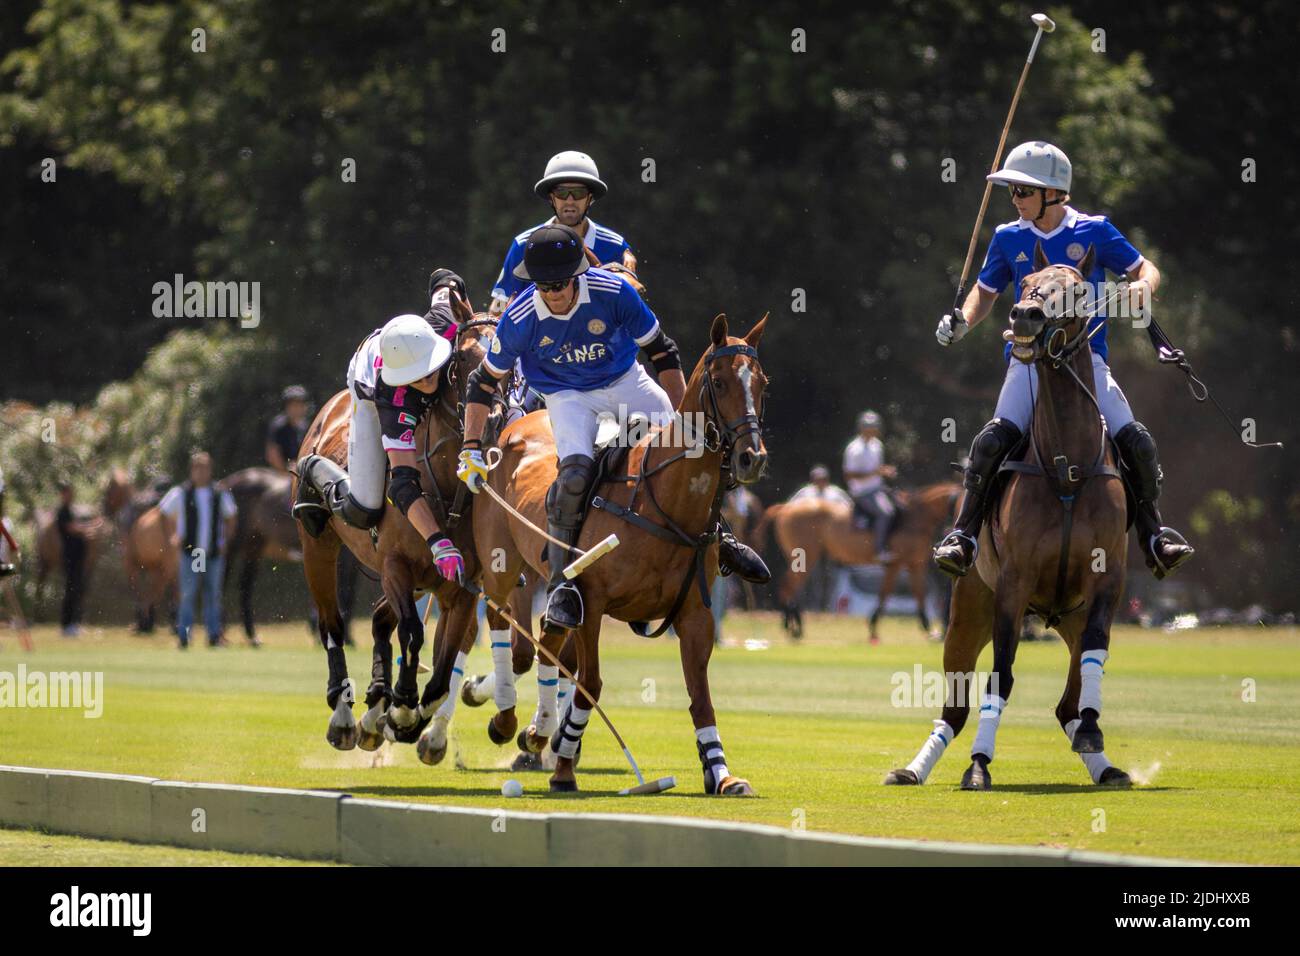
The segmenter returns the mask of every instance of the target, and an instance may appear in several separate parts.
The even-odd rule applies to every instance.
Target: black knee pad
[[[1140,501],[1154,501],[1158,496],[1163,476],[1158,459],[1158,448],[1152,435],[1141,422],[1133,421],[1116,433],[1114,439],[1128,470],[1128,476],[1136,498]]]
[[[346,480],[335,488],[345,495],[341,500],[339,511],[340,515],[349,525],[364,530],[369,530],[378,526],[381,522],[384,510],[382,506],[375,508],[369,508],[358,501],[347,489]]]

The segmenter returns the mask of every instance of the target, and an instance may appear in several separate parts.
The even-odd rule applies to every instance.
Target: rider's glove
[[[459,455],[459,463],[457,469],[457,477],[466,484],[471,492],[477,494],[487,477],[488,471],[480,448],[468,448],[461,451]]]
[[[936,331],[936,338],[939,344],[946,347],[959,340],[969,331],[969,326],[959,309],[954,309],[952,313],[944,315],[938,324]]]
[[[448,538],[431,535],[428,541],[434,564],[438,571],[445,580],[463,583],[464,569],[464,562],[462,554]]]

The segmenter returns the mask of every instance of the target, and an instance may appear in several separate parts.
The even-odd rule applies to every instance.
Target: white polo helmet
[[[590,156],[582,152],[569,150],[555,154],[548,162],[543,177],[535,184],[535,193],[545,201],[554,185],[564,182],[581,182],[590,188],[595,199],[599,199],[607,194],[607,187],[600,177],[596,163]]]
[[[380,336],[380,350],[382,361],[381,377],[385,384],[396,387],[410,384],[423,378],[442,367],[451,357],[452,345],[448,340],[437,334],[425,318],[412,314],[403,314],[392,319],[382,328]]]
[[[991,182],[1003,185],[1021,185],[1056,189],[1066,192],[1070,192],[1072,177],[1072,165],[1067,155],[1058,147],[1046,142],[1035,141],[1020,144],[1008,153],[1001,170],[986,177]]]

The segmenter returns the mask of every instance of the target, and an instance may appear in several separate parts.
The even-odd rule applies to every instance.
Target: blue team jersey
[[[1122,276],[1137,268],[1143,257],[1105,216],[1081,214],[1067,205],[1065,218],[1054,232],[1044,235],[1025,220],[1017,220],[997,227],[978,279],[979,286],[997,295],[1010,283],[1014,282],[1014,291],[1018,292],[1022,280],[1035,271],[1033,264],[1035,243],[1040,241],[1049,263],[1077,266],[1091,244],[1096,247],[1096,259],[1091,273],[1085,277],[1093,286],[1094,294],[1099,298],[1102,291],[1099,284],[1105,281],[1105,269]],[[1091,348],[1105,360],[1107,356],[1105,309],[1090,322],[1090,331],[1098,325],[1104,326],[1091,338]],[[1009,362],[1012,345],[1005,345],[1004,354]]]
[[[527,239],[540,226],[555,223],[553,219],[533,227],[516,236],[507,252],[501,272],[497,278],[491,294],[493,299],[509,300],[529,284],[514,275],[514,269],[522,262]],[[589,226],[585,239],[586,246],[592,249],[601,264],[615,263],[623,264],[623,253],[631,249],[623,236],[588,219]]]
[[[500,318],[485,362],[497,375],[505,375],[518,360],[529,385],[544,395],[567,389],[588,391],[609,385],[633,366],[639,350],[659,333],[658,320],[633,287],[616,274],[593,267],[578,278],[577,302],[567,315],[553,316],[532,284],[527,286]]]

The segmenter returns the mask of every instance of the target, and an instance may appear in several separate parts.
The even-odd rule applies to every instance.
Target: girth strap
[[[711,600],[705,575],[703,553],[708,546],[718,539],[716,517],[721,496],[721,483],[718,491],[715,495],[708,526],[714,530],[703,533],[696,540],[679,531],[675,531],[653,523],[638,513],[598,495],[592,499],[591,507],[611,514],[658,538],[678,546],[689,547],[693,549],[690,565],[683,579],[669,612],[658,628],[650,633],[647,621],[628,621],[629,626],[638,636],[651,638],[660,637],[672,624],[683,606],[693,580],[697,584],[702,601],[706,608],[711,608]]]

